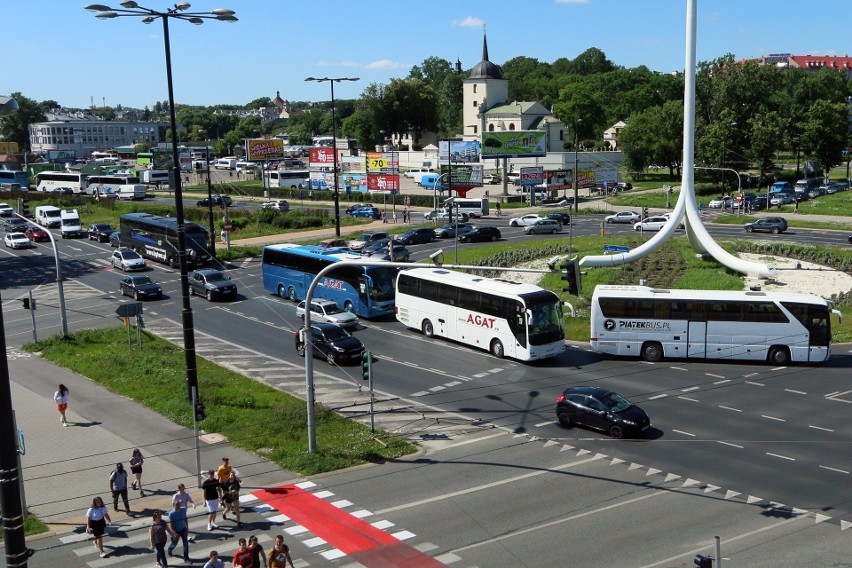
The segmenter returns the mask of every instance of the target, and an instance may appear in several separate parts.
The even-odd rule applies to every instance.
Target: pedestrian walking
[[[406,224],[408,223],[408,218],[409,220],[408,214],[408,210],[407,208],[403,210],[403,223]]]
[[[108,554],[104,551],[103,542],[103,537],[107,524],[111,524],[111,520],[106,507],[101,497],[94,497],[90,508],[86,511],[86,532],[93,535],[94,545],[99,551],[101,559]]]
[[[129,463],[131,472],[135,478],[132,483],[132,489],[140,491],[140,497],[145,497],[144,491],[142,489],[142,484],[141,480],[143,468],[142,467],[144,460],[140,450],[137,448],[133,450]]]
[[[252,561],[251,568],[261,568],[262,563],[263,568],[267,568],[267,559],[262,546],[259,543],[258,539],[255,535],[251,535],[248,541],[248,548],[252,555]]]
[[[214,550],[210,552],[209,559],[204,565],[203,568],[224,568],[224,560],[220,559],[217,551]]]
[[[229,458],[221,457],[222,463],[216,471],[216,476],[221,486],[229,479],[231,471],[234,471],[232,466],[229,463]]]
[[[212,469],[208,471],[208,477],[202,484],[203,497],[208,511],[208,519],[207,530],[210,531],[219,528],[215,522],[219,505],[220,489],[221,485],[215,476],[215,472]]]
[[[498,201],[495,206],[496,210],[496,216],[502,216],[501,205]]]
[[[178,542],[182,540],[183,548],[183,559],[185,563],[189,563],[188,537],[187,508],[182,508],[179,502],[174,502],[172,511],[168,513],[168,529],[171,536],[171,541],[168,547],[167,552],[168,556],[172,556]]]
[[[295,568],[289,552],[289,547],[284,543],[284,539],[282,535],[277,535],[274,540],[274,544],[269,553],[269,560],[268,564],[269,568],[287,568],[287,562],[289,562],[290,568]]]
[[[251,568],[252,564],[252,553],[248,550],[246,538],[240,538],[238,542],[239,546],[233,558],[233,564],[234,568]]]
[[[794,212],[797,213],[798,213],[799,209],[799,202],[800,201],[796,200],[794,202]]]
[[[152,515],[152,524],[149,530],[149,536],[151,549],[155,551],[157,566],[161,568],[168,568],[168,563],[165,549],[168,539],[168,529],[160,511],[155,511]]]
[[[125,509],[126,514],[130,515],[127,487],[128,474],[123,467],[123,463],[116,463],[115,470],[109,475],[109,485],[112,493],[114,505],[114,510],[118,511],[119,498],[122,499]]]
[[[397,215],[395,211],[392,214],[392,221],[395,225],[397,222]]]
[[[387,223],[386,213],[384,212],[382,212],[380,217],[381,217],[382,224],[383,223]]]
[[[58,390],[54,393],[54,398],[60,417],[60,421],[63,427],[67,427],[66,411],[68,406],[68,402],[69,392],[67,388],[64,384],[58,384]]]
[[[173,506],[176,503],[180,505],[182,509],[187,509],[189,503],[192,503],[194,509],[196,506],[190,495],[185,491],[185,485],[181,483],[178,486],[178,491],[173,495],[172,502]]]
[[[241,487],[240,481],[237,477],[235,472],[231,471],[229,478],[222,486],[223,494],[223,502],[224,506],[223,513],[223,520],[227,520],[227,513],[231,512],[235,515],[238,527],[242,528],[239,498],[239,494]]]

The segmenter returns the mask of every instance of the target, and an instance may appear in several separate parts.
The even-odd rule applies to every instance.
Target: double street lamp
[[[335,100],[334,91],[334,83],[344,81],[358,81],[359,77],[341,77],[333,78],[325,77],[321,78],[309,77],[304,80],[319,83],[328,82],[331,87],[332,132],[333,162],[334,188],[335,233],[338,238],[341,234],[340,227],[338,168],[336,137]]]
[[[162,20],[163,26],[165,56],[172,141],[173,178],[174,186],[181,296],[182,296],[182,326],[184,338],[185,361],[188,396],[193,403],[193,416],[196,416],[195,405],[198,399],[194,330],[188,279],[186,237],[182,192],[180,162],[177,141],[177,128],[174,99],[170,48],[169,19],[183,20],[199,26],[206,20],[216,20],[232,23],[238,21],[233,10],[222,8],[215,9],[210,12],[187,12],[191,6],[188,2],[179,2],[165,11],[159,11],[139,6],[134,0],[125,0],[120,3],[122,8],[117,9],[101,4],[91,4],[84,7],[87,11],[94,12],[96,18],[105,20],[121,17],[139,17],[145,25],[152,23],[158,19]]]

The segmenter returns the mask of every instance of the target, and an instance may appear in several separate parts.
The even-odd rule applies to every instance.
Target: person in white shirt
[[[104,551],[103,542],[103,534],[108,523],[111,524],[111,520],[108,511],[101,497],[95,497],[90,508],[86,511],[86,532],[93,535],[95,547],[99,550],[101,559],[108,554]]]
[[[69,392],[67,388],[64,384],[59,384],[57,390],[54,395],[54,400],[57,406],[57,409],[60,414],[60,421],[63,427],[67,427],[66,412],[68,404],[68,400]]]

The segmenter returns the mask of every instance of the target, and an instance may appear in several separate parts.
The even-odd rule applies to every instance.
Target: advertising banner
[[[483,167],[481,164],[461,165],[452,164],[452,168],[445,164],[440,166],[440,174],[443,175],[450,173],[451,183],[454,186],[478,187],[483,185]]]
[[[389,173],[393,174],[398,173],[399,168],[398,153],[394,152],[367,152],[367,168],[369,172],[374,172]]]
[[[439,141],[439,162],[447,162],[451,159],[452,163],[459,163],[480,162],[480,145],[478,141],[471,141],[453,140],[448,142],[446,139]]]
[[[347,173],[340,176],[341,180],[341,187],[346,193],[357,192],[367,192],[367,178],[368,176],[362,173]]]
[[[171,170],[173,167],[172,150],[167,148],[151,148],[152,160],[152,169],[157,170]]]
[[[76,158],[76,150],[48,150],[48,160],[50,163],[73,162]]]
[[[543,183],[545,179],[544,169],[541,165],[536,167],[524,167],[520,168],[519,185],[524,186],[535,186]]]
[[[542,157],[546,155],[546,134],[542,131],[502,131],[500,132],[483,132],[482,137],[482,158]]]
[[[248,161],[271,159],[284,159],[284,147],[283,140],[277,139],[251,139],[246,141],[246,155]]]
[[[399,186],[399,176],[390,174],[375,174],[371,173],[368,177],[368,191],[385,192],[389,192],[394,193],[398,192]]]
[[[329,148],[315,148],[309,148],[309,166],[312,168],[318,168],[333,167],[335,155],[333,149]]]

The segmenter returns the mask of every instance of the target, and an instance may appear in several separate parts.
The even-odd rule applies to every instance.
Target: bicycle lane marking
[[[296,485],[289,484],[265,490],[255,491],[253,495],[327,543],[365,566],[384,566],[437,568],[447,566],[428,555],[404,543],[394,536],[347,512],[311,492],[307,491]]]

